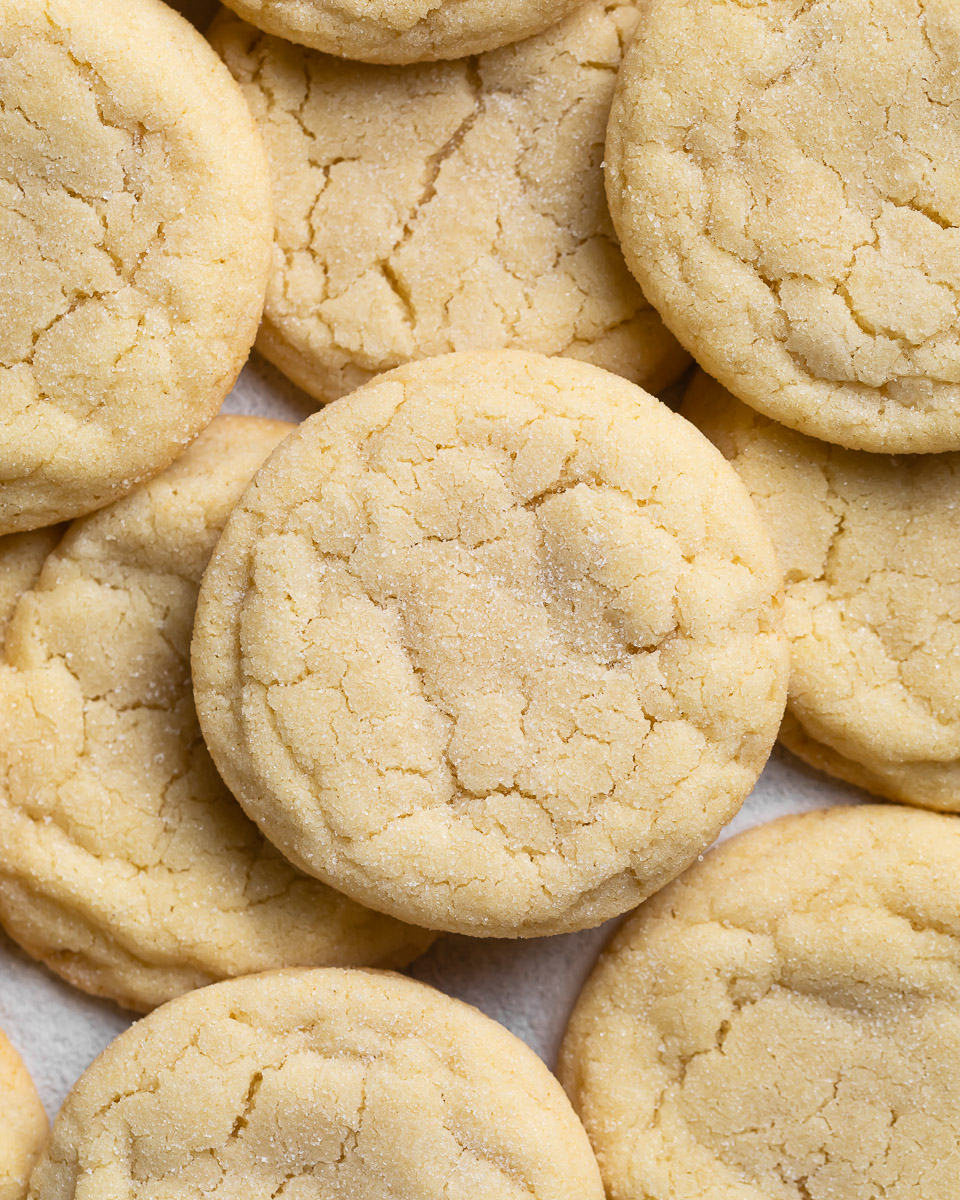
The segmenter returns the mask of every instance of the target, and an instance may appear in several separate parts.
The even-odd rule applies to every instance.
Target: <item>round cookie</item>
[[[0,296],[5,319],[0,334],[0,534],[47,525],[101,507],[167,466],[214,416],[249,353],[261,312],[270,257],[271,223],[269,184],[263,147],[239,90],[200,34],[159,0],[0,0]]]
[[[278,966],[404,964],[426,947],[431,936],[367,911],[294,869],[260,836],[223,785],[202,743],[190,687],[189,646],[199,580],[225,519],[253,473],[291,425],[255,418],[221,417],[164,473],[108,508],[74,523],[46,562],[34,586],[21,596],[8,627],[5,666],[0,667],[0,922],[25,949],[75,985],[141,1010],[214,980]]]
[[[273,266],[258,349],[318,401],[335,399],[387,369],[414,359],[459,350],[516,348],[589,360],[656,392],[674,380],[690,361],[630,276],[617,244],[603,192],[602,161],[605,126],[624,43],[638,21],[636,5],[592,0],[557,27],[519,44],[469,60],[399,69],[344,62],[267,36],[231,16],[220,17],[209,36],[241,85],[263,134],[273,173],[277,224]]]
[[[191,1195],[242,1196],[260,1200],[279,1195],[308,1200],[337,1196],[432,1200],[603,1200],[602,1185],[586,1136],[557,1081],[528,1046],[484,1014],[419,982],[379,972],[328,970],[280,972],[219,984],[173,1001],[120,1036],[81,1078],[64,1104],[47,1151],[32,1178],[33,1200]]]
[[[772,0],[765,4],[715,0],[649,0],[619,78],[608,131],[606,170],[611,209],[628,264],[671,330],[708,372],[750,406],[802,432],[855,449],[889,453],[960,450],[960,11],[953,0]]]
[[[546,30],[578,7],[585,0],[373,0],[265,0],[226,0],[228,7],[264,31],[331,55],[381,64],[402,64],[461,58],[501,47]]]
[[[779,736],[789,749],[813,765],[884,796],[937,809],[960,811],[960,530],[960,454],[896,458],[842,449],[788,430],[736,401],[718,384],[700,372],[689,387],[682,411],[721,449],[746,484],[772,536],[785,577],[785,625],[792,656],[787,716]]]
[[[202,729],[222,776],[271,841],[302,868],[376,909],[427,927],[485,936],[533,936],[591,926],[638,903],[682,870],[736,813],[767,757],[783,712],[787,668],[773,549],[735,472],[693,427],[639,388],[587,364],[514,352],[451,355],[398,368],[308,419],[278,448],[231,515],[201,587],[193,645],[194,686]]]
[[[960,822],[946,816],[892,807],[864,806],[790,816],[740,835],[707,856],[630,918],[599,961],[578,1002],[561,1050],[560,1075],[591,1136],[610,1200],[827,1200],[878,1196],[888,1200],[953,1200],[960,1161]]]
[[[0,1030],[0,1200],[22,1200],[26,1194],[29,1174],[42,1148],[49,1130],[47,1118],[35,1088],[21,1060],[4,1034]]]

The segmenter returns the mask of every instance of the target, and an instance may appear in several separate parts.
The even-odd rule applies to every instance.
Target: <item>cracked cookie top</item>
[[[611,208],[628,263],[669,327],[705,368],[741,400],[795,429],[851,448],[888,453],[960,450],[960,12],[953,0],[773,0],[765,4],[715,0],[653,0],[642,9],[641,26],[620,75],[607,138],[607,179]]]
[[[76,985],[141,1010],[219,978],[287,965],[402,965],[426,947],[431,938],[358,906],[296,870],[268,845],[223,785],[205,749],[194,710],[189,671],[189,644],[200,577],[227,515],[254,471],[291,426],[257,418],[219,417],[172,467],[115,504],[73,524],[15,607],[7,632],[4,665],[0,666],[0,921],[24,948]]]
[[[63,1105],[50,1144],[32,1179],[32,1200],[105,1200],[109,1197],[226,1196],[312,1200],[341,1196],[375,1200],[603,1200],[602,1185],[588,1141],[557,1081],[528,1046],[482,1013],[419,982],[378,972],[319,970],[281,972],[218,984],[171,1002],[121,1035],[83,1076]]]
[[[13,534],[0,538],[0,662],[2,662],[6,630],[20,596],[36,582],[47,556],[55,547],[65,532],[65,526],[57,525],[25,533]]]
[[[0,1200],[22,1200],[26,1194],[29,1173],[42,1148],[48,1132],[48,1120],[33,1083],[19,1057],[1,1030],[0,1033]]]
[[[104,505],[164,468],[215,414],[250,351],[260,314],[269,264],[270,224],[269,184],[262,145],[237,87],[195,29],[157,0],[0,0],[0,309],[0,533],[45,526]]]
[[[592,0],[565,21],[534,39],[491,53],[451,63],[397,69],[344,62],[273,39],[230,16],[215,22],[210,38],[243,88],[265,140],[274,178],[276,229],[273,268],[257,348],[318,400],[334,399],[385,370],[410,360],[457,350],[515,348],[586,359],[656,391],[677,377],[689,360],[642,294],[622,259],[605,201],[601,163],[605,128],[623,46],[638,21],[634,4]]]
[[[833,1200],[840,1197],[882,1197],[886,1200],[954,1200],[960,1164],[957,1129],[960,1117],[960,824],[952,817],[893,807],[862,806],[788,817],[742,834],[709,855],[632,916],[605,952],[578,1001],[561,1053],[560,1075],[591,1136],[610,1200]]]
[[[682,411],[719,447],[748,487],[771,534],[785,578],[785,628],[792,654],[788,721],[780,732],[787,745],[813,764],[891,798],[954,811],[960,809],[960,557],[960,454],[893,457],[846,450],[788,430],[736,401],[721,386],[700,373],[689,387]]]
[[[371,63],[404,64],[443,59],[455,59],[501,47],[546,30],[582,4],[585,0],[225,0],[226,6],[269,34],[334,55]]]
[[[739,479],[699,431],[639,388],[587,364],[514,352],[451,355],[396,369],[310,418],[278,448],[233,512],[203,581],[194,637],[194,683],[202,728],[222,774],[249,813],[293,862],[372,907],[429,927],[490,936],[527,936],[591,926],[632,906],[674,876],[714,838],[754,784],[776,734],[785,699],[786,649],[780,628],[773,550]]]

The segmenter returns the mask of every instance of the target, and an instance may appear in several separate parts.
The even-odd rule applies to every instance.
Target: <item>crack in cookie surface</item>
[[[886,452],[948,450],[960,443],[960,182],[953,165],[960,154],[960,17],[944,0],[820,0],[745,7],[720,0],[657,1],[644,12],[641,31],[621,77],[608,146],[608,175],[613,211],[630,265],[676,334],[706,368],[742,400],[797,429],[854,448]],[[663,250],[651,258],[655,238]]]
[[[749,503],[694,431],[637,388],[591,367],[519,354],[477,354],[403,367],[313,418],[278,454],[235,512],[204,584],[193,647],[200,720],[219,767],[243,804],[296,862],[379,908],[442,927],[512,933],[571,926],[623,908],[682,867],[735,811],[765,758],[781,712],[784,665],[772,556]]]
[[[9,623],[0,693],[5,718],[0,737],[0,834],[5,848],[0,871],[0,917],[14,938],[73,982],[142,1009],[223,976],[300,963],[403,963],[426,944],[428,937],[370,913],[296,871],[261,837],[222,784],[204,746],[192,700],[188,649],[200,576],[230,509],[255,470],[291,426],[257,419],[218,418],[175,466],[122,501],[73,525],[18,600]]]
[[[34,1178],[34,1198],[66,1200],[80,1191],[93,1198],[114,1194],[121,1178],[130,1195],[244,1195],[260,1200],[283,1195],[306,1200],[337,1194],[400,1200],[462,1200],[480,1195],[508,1200],[601,1200],[602,1186],[587,1140],[557,1083],[528,1047],[477,1011],[410,980],[378,973],[334,971],[279,973],[211,988],[165,1007],[117,1041],[68,1098],[44,1161]]]
[[[351,60],[387,64],[408,64],[445,59],[460,59],[525,39],[551,27],[583,4],[584,0],[306,0],[229,0],[228,7],[261,29],[290,41]]]
[[[636,6],[593,0],[559,26],[517,46],[447,64],[387,68],[345,63],[268,37],[232,18],[219,20],[210,37],[241,85],[264,135],[273,171],[277,220],[274,266],[259,345],[263,352],[318,399],[332,399],[407,360],[465,349],[511,347],[580,358],[611,369],[655,391],[677,378],[688,360],[643,296],[623,262],[606,206],[601,167],[605,126],[622,49],[638,19]]]
[[[786,818],[737,837],[640,909],[606,952],[580,998],[562,1049],[560,1075],[587,1125],[612,1200],[643,1194],[654,1200],[760,1200],[821,1200],[860,1193],[888,1200],[948,1200],[960,1161],[954,1130],[960,1107],[960,938],[954,883],[960,839],[950,818],[896,808],[865,807]]]
[[[6,266],[0,278],[0,298],[8,315],[0,339],[0,530],[31,528],[96,508],[165,466],[214,414],[243,362],[256,331],[269,252],[268,183],[261,149],[240,96],[198,35],[180,17],[149,1],[50,0],[29,10],[6,0],[0,6],[0,242]]]
[[[750,410],[701,373],[688,390],[683,412],[719,446],[747,485],[772,535],[786,579],[785,626],[793,658],[789,701],[790,717],[780,736],[801,757],[848,780],[895,798],[952,810],[960,804],[960,724],[955,707],[960,685],[960,542],[955,513],[960,496],[960,454],[893,458],[838,448],[791,431]]]

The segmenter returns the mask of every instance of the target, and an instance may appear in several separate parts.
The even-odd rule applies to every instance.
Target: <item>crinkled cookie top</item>
[[[286,965],[402,965],[425,947],[431,937],[363,909],[291,867],[260,835],[222,783],[205,749],[194,709],[189,668],[189,644],[200,577],[227,516],[255,469],[292,426],[259,418],[219,417],[172,467],[122,500],[72,525],[12,612],[0,674],[0,921],[26,949],[76,985],[141,1010],[216,979]]]
[[[742,401],[803,432],[853,448],[883,452],[942,451],[960,448],[960,12],[954,0],[777,0],[761,4],[718,0],[651,0],[620,75],[608,138],[607,177],[612,210],[628,263],[666,322],[706,369]]]
[[[454,63],[396,69],[343,62],[269,37],[233,18],[219,20],[210,38],[243,88],[264,138],[273,169],[277,226],[273,269],[258,348],[303,387],[321,401],[336,398],[380,372],[412,359],[470,348],[517,348],[580,358],[615,371],[654,391],[671,382],[689,361],[645,299],[623,262],[604,197],[602,167],[604,134],[618,65],[638,17],[635,5],[593,0],[559,25],[518,45]]]
[[[568,360],[507,352],[455,355],[401,367],[310,418],[277,450],[232,514],[203,583],[194,640],[194,681],[201,722],[214,759],[241,803],[294,862],[375,908],[429,927],[490,935],[530,935],[592,925],[629,907],[672,877],[713,839],[753,785],[774,739],[785,701],[786,650],[779,625],[778,574],[769,541],[738,478],[701,434],[646,393],[612,374]]]
[[[739,403],[701,374],[688,391],[683,412],[716,443],[746,483],[773,538],[786,581],[785,628],[791,647],[790,713],[805,735],[849,761],[845,777],[896,798],[953,810],[960,808],[960,477],[960,453],[898,458],[841,449],[788,430]]]
[[[182,18],[157,0],[0,0],[0,386],[0,533],[35,528],[100,507],[166,466],[214,415],[250,350],[262,306],[271,237],[269,187],[262,147],[237,87],[201,37]]]
[[[584,0],[226,0],[228,7],[264,31],[329,54],[375,63],[398,64],[464,57],[499,47],[543,31],[577,8]]]
[[[344,1196],[363,1200],[602,1200],[602,1186],[586,1136],[556,1080],[527,1046],[480,1012],[412,980],[369,971],[287,971],[215,985],[168,1004],[118,1038],[79,1081],[60,1112],[50,1144],[32,1180],[32,1200],[105,1200],[116,1197],[242,1196],[252,1200],[284,1196],[304,1200]]]
[[[787,817],[726,842],[630,918],[596,968],[578,1003],[561,1052],[560,1075],[592,1138],[610,1200],[835,1200],[859,1197],[892,1200],[954,1200],[960,1166],[960,824],[952,817],[893,807],[865,806]]]

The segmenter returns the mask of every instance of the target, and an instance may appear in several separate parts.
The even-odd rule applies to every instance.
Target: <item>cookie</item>
[[[258,349],[319,402],[337,398],[387,369],[415,359],[458,350],[516,348],[583,359],[617,372],[655,392],[675,379],[690,361],[644,297],[623,262],[606,205],[601,164],[605,126],[624,43],[638,21],[635,5],[593,0],[555,28],[519,44],[469,60],[399,69],[345,62],[266,36],[230,15],[215,22],[210,37],[241,85],[265,139],[273,174],[277,222],[274,260]]]
[[[810,0],[771,0],[765,4],[716,0],[649,0],[619,79],[607,137],[607,193],[627,262],[671,330],[709,373],[749,406],[799,431],[853,449],[889,453],[960,450],[960,138],[960,11],[952,0]]]
[[[423,926],[485,936],[532,936],[592,926],[632,906],[684,869],[736,812],[765,762],[783,711],[787,662],[778,609],[779,578],[771,545],[737,475],[693,427],[633,384],[583,363],[514,352],[451,355],[398,368],[310,418],[278,448],[232,514],[202,583],[193,644],[194,687],[201,724],[216,764],[245,809],[292,862],[371,907]]]
[[[609,1200],[827,1200],[852,1198],[953,1200],[960,1166],[960,847],[960,823],[951,817],[892,807],[862,806],[789,816],[728,841],[632,916],[599,961],[578,1002],[561,1050],[560,1075],[595,1145]]]
[[[214,416],[250,351],[262,308],[272,239],[269,183],[263,147],[238,88],[199,33],[159,0],[0,0],[0,296],[0,534],[48,525],[101,507],[167,466]]]
[[[108,508],[74,523],[46,562],[34,586],[21,596],[7,629],[6,665],[0,668],[0,922],[23,947],[73,984],[141,1010],[217,979],[285,965],[401,965],[425,948],[430,936],[369,912],[294,869],[260,836],[223,785],[204,747],[191,699],[189,646],[199,580],[223,523],[253,472],[292,426],[256,418],[221,417],[164,473]]]
[[[406,64],[475,55],[540,33],[576,9],[584,0],[384,0],[371,4],[369,0],[227,0],[227,7],[269,34],[333,55],[380,64]]]
[[[785,577],[785,625],[792,657],[788,713],[779,735],[788,748],[815,766],[891,799],[960,812],[960,622],[960,530],[955,513],[960,502],[960,454],[891,457],[841,449],[794,432],[745,407],[702,373],[690,384],[682,411],[720,448],[746,484],[773,538]]]
[[[54,549],[64,532],[65,526],[52,526],[26,533],[13,534],[0,538],[0,662],[2,662],[6,629],[20,595],[34,584],[39,575],[48,554]]]
[[[602,1185],[587,1139],[557,1081],[533,1052],[508,1031],[475,1009],[416,981],[384,973],[328,969],[280,972],[221,983],[173,1001],[121,1035],[80,1079],[63,1106],[47,1153],[33,1175],[31,1195],[35,1200],[211,1194],[262,1199],[281,1194],[303,1200],[339,1195],[417,1200],[603,1200]]]
[[[30,1171],[40,1153],[49,1130],[47,1118],[33,1083],[19,1057],[1,1030],[0,1033],[0,1200],[24,1200]]]

